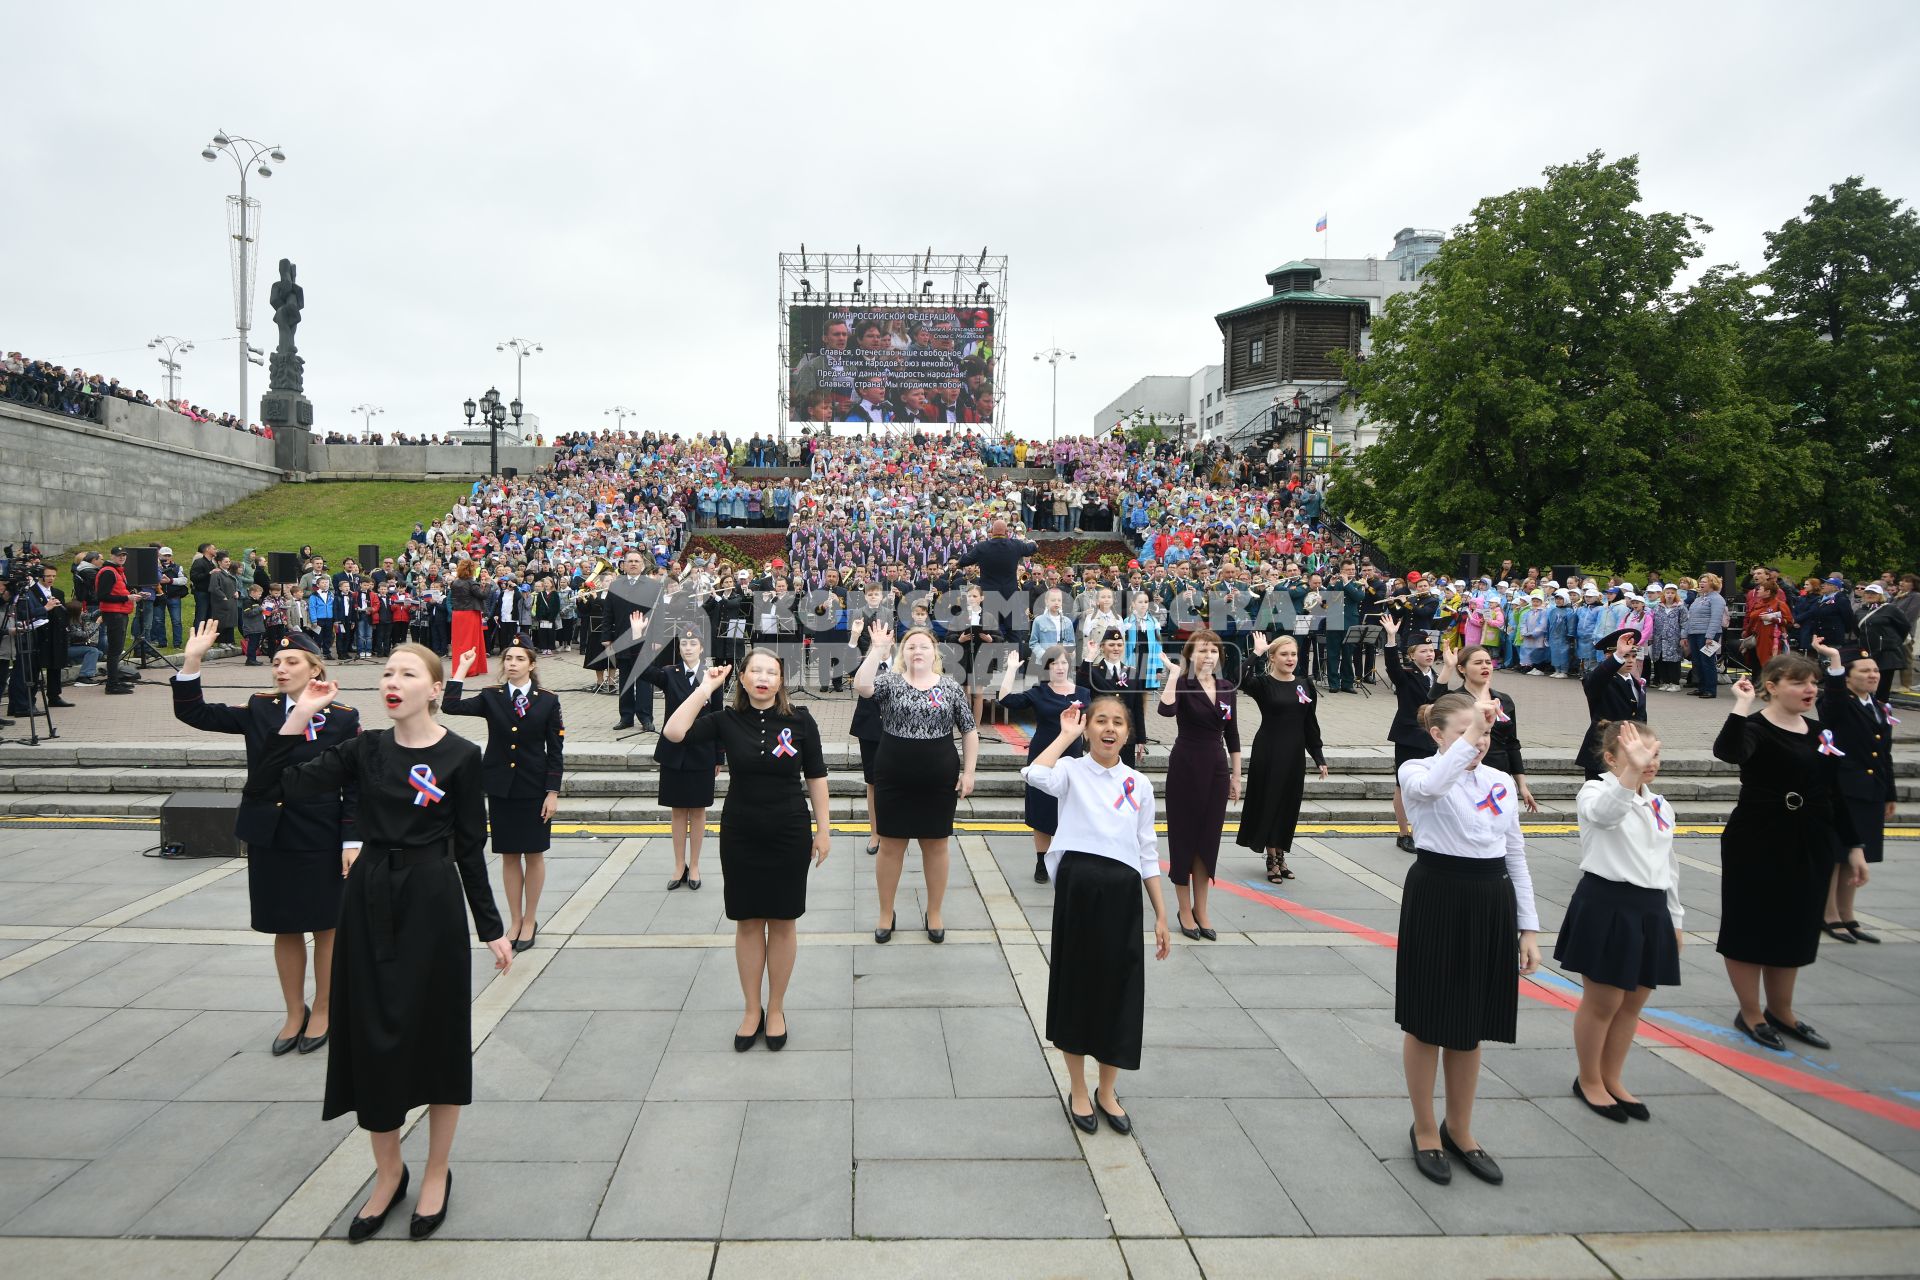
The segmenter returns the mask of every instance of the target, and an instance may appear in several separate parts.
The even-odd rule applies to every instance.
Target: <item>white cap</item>
[[[1886,596],[1885,587],[1880,583],[1876,581],[1865,584],[1863,588],[1864,592],[1871,592]]]
[[[160,556],[170,557],[174,554],[171,547],[162,546],[157,550]]]

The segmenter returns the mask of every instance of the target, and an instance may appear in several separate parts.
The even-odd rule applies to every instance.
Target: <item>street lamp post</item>
[[[240,194],[228,197],[230,250],[234,290],[236,326],[238,333],[239,417],[243,423],[253,420],[248,401],[249,335],[257,259],[258,201],[247,196],[247,181],[250,170],[263,178],[272,177],[274,170],[266,161],[281,165],[287,158],[280,146],[264,144],[223,130],[218,131],[200,155],[211,164],[224,152],[235,164],[239,174]]]
[[[636,416],[636,411],[621,405],[617,405],[603,411],[603,416],[616,416],[616,432],[622,431],[625,416]]]
[[[523,385],[522,376],[524,360],[531,354],[543,351],[543,346],[537,342],[516,337],[496,345],[496,351],[512,350],[516,355],[516,399],[523,397]]]
[[[386,412],[382,407],[366,403],[362,403],[352,407],[348,412],[363,415],[363,438],[369,437],[371,417]]]
[[[1054,346],[1034,355],[1033,359],[1038,362],[1044,359],[1052,368],[1052,411],[1050,429],[1050,438],[1057,443],[1057,408],[1058,366],[1062,359],[1070,361],[1078,358],[1076,353],[1064,350]]]
[[[167,399],[172,402],[175,398],[175,383],[181,369],[178,357],[195,349],[191,341],[168,335],[154,337],[147,345],[149,349],[161,349],[165,353],[157,361],[164,369],[168,387]]]
[[[479,406],[481,417],[489,431],[490,463],[489,477],[498,475],[497,437],[499,429],[504,423],[507,408],[500,402],[498,389],[490,388],[480,399]]]

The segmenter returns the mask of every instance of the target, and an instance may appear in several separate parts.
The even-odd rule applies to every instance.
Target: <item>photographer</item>
[[[94,600],[100,615],[107,667],[107,695],[129,694],[133,691],[130,673],[123,673],[122,666],[129,622],[135,606],[135,596],[129,589],[125,569],[127,548],[121,546],[112,548],[111,562],[99,568],[92,581]]]

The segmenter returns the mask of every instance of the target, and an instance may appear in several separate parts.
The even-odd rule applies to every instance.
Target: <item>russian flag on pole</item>
[[[1328,217],[1324,212],[1318,220],[1314,228],[1315,232],[1326,232],[1328,225]]]

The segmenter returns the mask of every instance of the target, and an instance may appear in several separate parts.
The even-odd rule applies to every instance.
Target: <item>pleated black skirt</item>
[[[516,854],[548,852],[551,836],[550,824],[540,819],[541,798],[514,798],[487,796],[490,846],[494,852]]]
[[[913,739],[887,734],[881,743],[875,768],[875,823],[878,836],[900,839],[943,839],[952,835],[957,802],[956,786],[961,765],[953,738]]]
[[[1600,983],[1630,991],[1676,985],[1680,983],[1680,955],[1664,891],[1612,880],[1587,872],[1575,887],[1554,950],[1555,961],[1564,969]]]
[[[249,843],[247,871],[251,929],[272,935],[320,932],[334,929],[339,921],[343,892],[340,849],[299,850]]]
[[[1051,1043],[1066,1053],[1089,1056],[1103,1064],[1129,1070],[1139,1069],[1144,1019],[1144,963],[1142,885],[1138,868],[1103,856],[1070,850],[1062,855],[1055,880],[1046,1035]]]
[[[663,807],[682,809],[703,809],[711,807],[715,798],[715,775],[712,768],[680,769],[661,765],[659,769],[658,802]]]
[[[1517,902],[1502,858],[1459,858],[1421,850],[1404,883],[1396,967],[1395,1017],[1402,1029],[1424,1043],[1462,1051],[1475,1049],[1484,1040],[1511,1043],[1516,1038],[1518,981]]]

